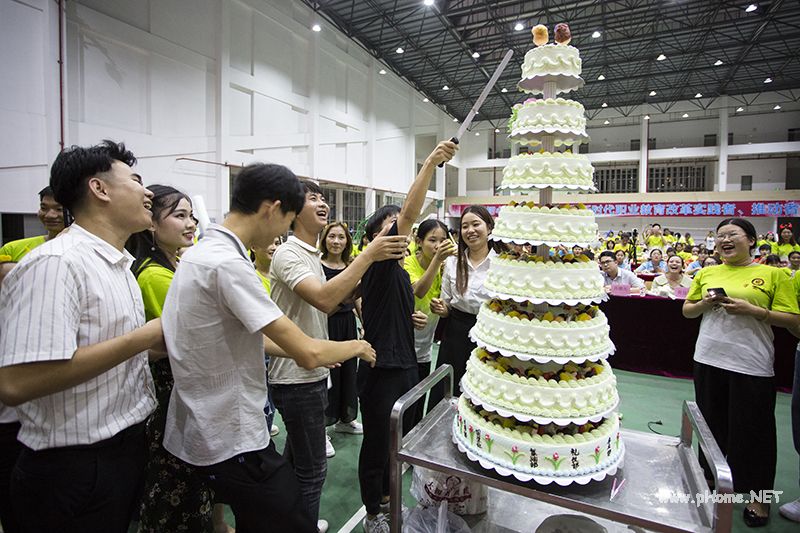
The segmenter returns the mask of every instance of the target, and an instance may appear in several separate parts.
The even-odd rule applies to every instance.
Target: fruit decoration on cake
[[[531,29],[535,46],[525,55],[519,89],[538,96],[513,106],[509,125],[510,141],[525,145],[542,145],[542,151],[512,156],[503,172],[502,190],[539,191],[540,201],[513,201],[500,209],[491,237],[507,249],[492,259],[484,287],[492,297],[482,305],[470,335],[478,347],[470,354],[453,423],[453,439],[460,450],[483,467],[521,480],[564,485],[600,480],[615,473],[624,456],[624,442],[620,436],[616,379],[607,359],[614,351],[607,319],[596,305],[605,299],[602,276],[595,262],[584,255],[570,253],[574,245],[585,247],[596,240],[597,228],[593,212],[580,203],[553,203],[552,190],[593,191],[593,168],[586,157],[577,153],[578,144],[588,139],[583,105],[558,96],[583,87],[579,50],[571,45],[572,35],[568,25],[560,22],[552,31],[556,44],[550,43],[548,28],[540,24]]]

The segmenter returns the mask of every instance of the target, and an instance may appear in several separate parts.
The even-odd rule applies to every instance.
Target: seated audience
[[[615,258],[615,254],[609,251],[605,251],[600,254],[599,261],[601,270],[603,271],[604,281],[604,286],[607,293],[610,293],[613,286],[628,286],[632,292],[638,292],[645,287],[644,281],[636,276],[633,272],[619,268]]]
[[[656,277],[653,281],[650,292],[654,295],[672,297],[675,295],[675,289],[679,287],[690,288],[693,280],[683,272],[683,262],[681,258],[676,255],[671,257],[667,261],[667,272]]]
[[[636,270],[636,272],[661,273],[666,273],[666,262],[662,258],[662,252],[658,249],[654,249],[650,251],[650,259],[641,265]]]

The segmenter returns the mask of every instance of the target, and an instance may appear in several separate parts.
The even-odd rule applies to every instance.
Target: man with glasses
[[[620,269],[616,261],[615,253],[609,250],[601,252],[599,259],[600,267],[603,273],[604,281],[604,286],[607,293],[611,293],[613,286],[628,286],[632,292],[638,292],[645,286],[643,280],[639,278],[632,272],[628,270]]]

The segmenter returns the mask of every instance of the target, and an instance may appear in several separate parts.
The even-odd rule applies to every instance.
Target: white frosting
[[[509,205],[501,208],[492,233],[493,237],[511,239],[522,239],[536,241],[576,243],[586,243],[595,241],[597,237],[598,226],[595,222],[594,213],[588,209],[568,208],[539,206],[529,207],[525,204],[514,206]]]
[[[616,378],[607,362],[603,361],[604,371],[592,377],[567,381],[546,380],[542,377],[537,378],[521,376],[513,373],[501,371],[481,361],[474,352],[467,362],[465,378],[467,386],[483,400],[495,406],[526,415],[555,418],[565,418],[586,417],[605,412],[617,404]],[[521,367],[526,363],[519,361]]]
[[[589,188],[593,187],[593,178],[594,170],[586,155],[556,152],[552,153],[520,154],[512,157],[504,168],[501,188],[508,188],[532,184],[537,185],[585,187]]]
[[[514,296],[525,296],[531,299],[556,300],[591,299],[600,298],[604,295],[603,277],[594,261],[570,263],[540,262],[531,262],[495,257],[483,287],[494,292]]]
[[[485,302],[480,309],[475,327],[471,331],[473,336],[487,345],[510,350],[523,355],[542,355],[555,357],[588,356],[610,350],[609,328],[606,316],[598,310],[596,316],[590,320],[580,321],[559,322],[508,316],[491,310]]]
[[[530,49],[525,56],[522,67],[522,78],[530,78],[535,76],[550,75],[580,76],[582,64],[578,49],[572,46],[557,45],[552,43]]]
[[[458,415],[454,418],[453,433],[460,443],[473,453],[494,463],[513,470],[537,475],[573,477],[603,470],[618,461],[623,448],[619,435],[619,423],[616,414],[609,417],[598,427],[586,433],[573,435],[531,435],[530,433],[502,427],[499,423],[489,422],[473,410],[469,402],[462,395],[458,405]]]
[[[509,128],[512,136],[529,133],[550,133],[559,132],[576,136],[586,136],[586,122],[583,105],[577,102],[561,98],[530,99],[515,107],[515,113],[512,117]]]

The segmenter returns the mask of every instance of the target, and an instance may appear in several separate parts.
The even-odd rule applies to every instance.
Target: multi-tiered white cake
[[[510,249],[493,260],[484,286],[494,297],[483,305],[471,334],[478,347],[469,357],[453,427],[454,442],[469,458],[502,474],[543,483],[587,483],[615,472],[624,454],[616,410],[618,403],[616,379],[606,359],[614,350],[606,317],[596,305],[604,298],[602,276],[595,262],[584,256],[550,254],[548,246],[585,246],[596,239],[597,226],[592,212],[580,204],[553,205],[548,202],[511,203],[501,209],[491,238],[507,243]],[[519,89],[534,94],[544,93],[545,98],[528,100],[514,107],[509,126],[511,140],[526,145],[543,145],[542,153],[513,156],[504,170],[502,188],[524,191],[539,189],[549,197],[552,190],[593,190],[593,168],[585,156],[555,151],[554,146],[571,146],[587,138],[582,105],[555,96],[582,87],[579,50],[569,45],[569,28],[561,23],[556,28],[556,44],[547,44],[547,29],[540,25],[533,29],[536,47],[526,54]]]

